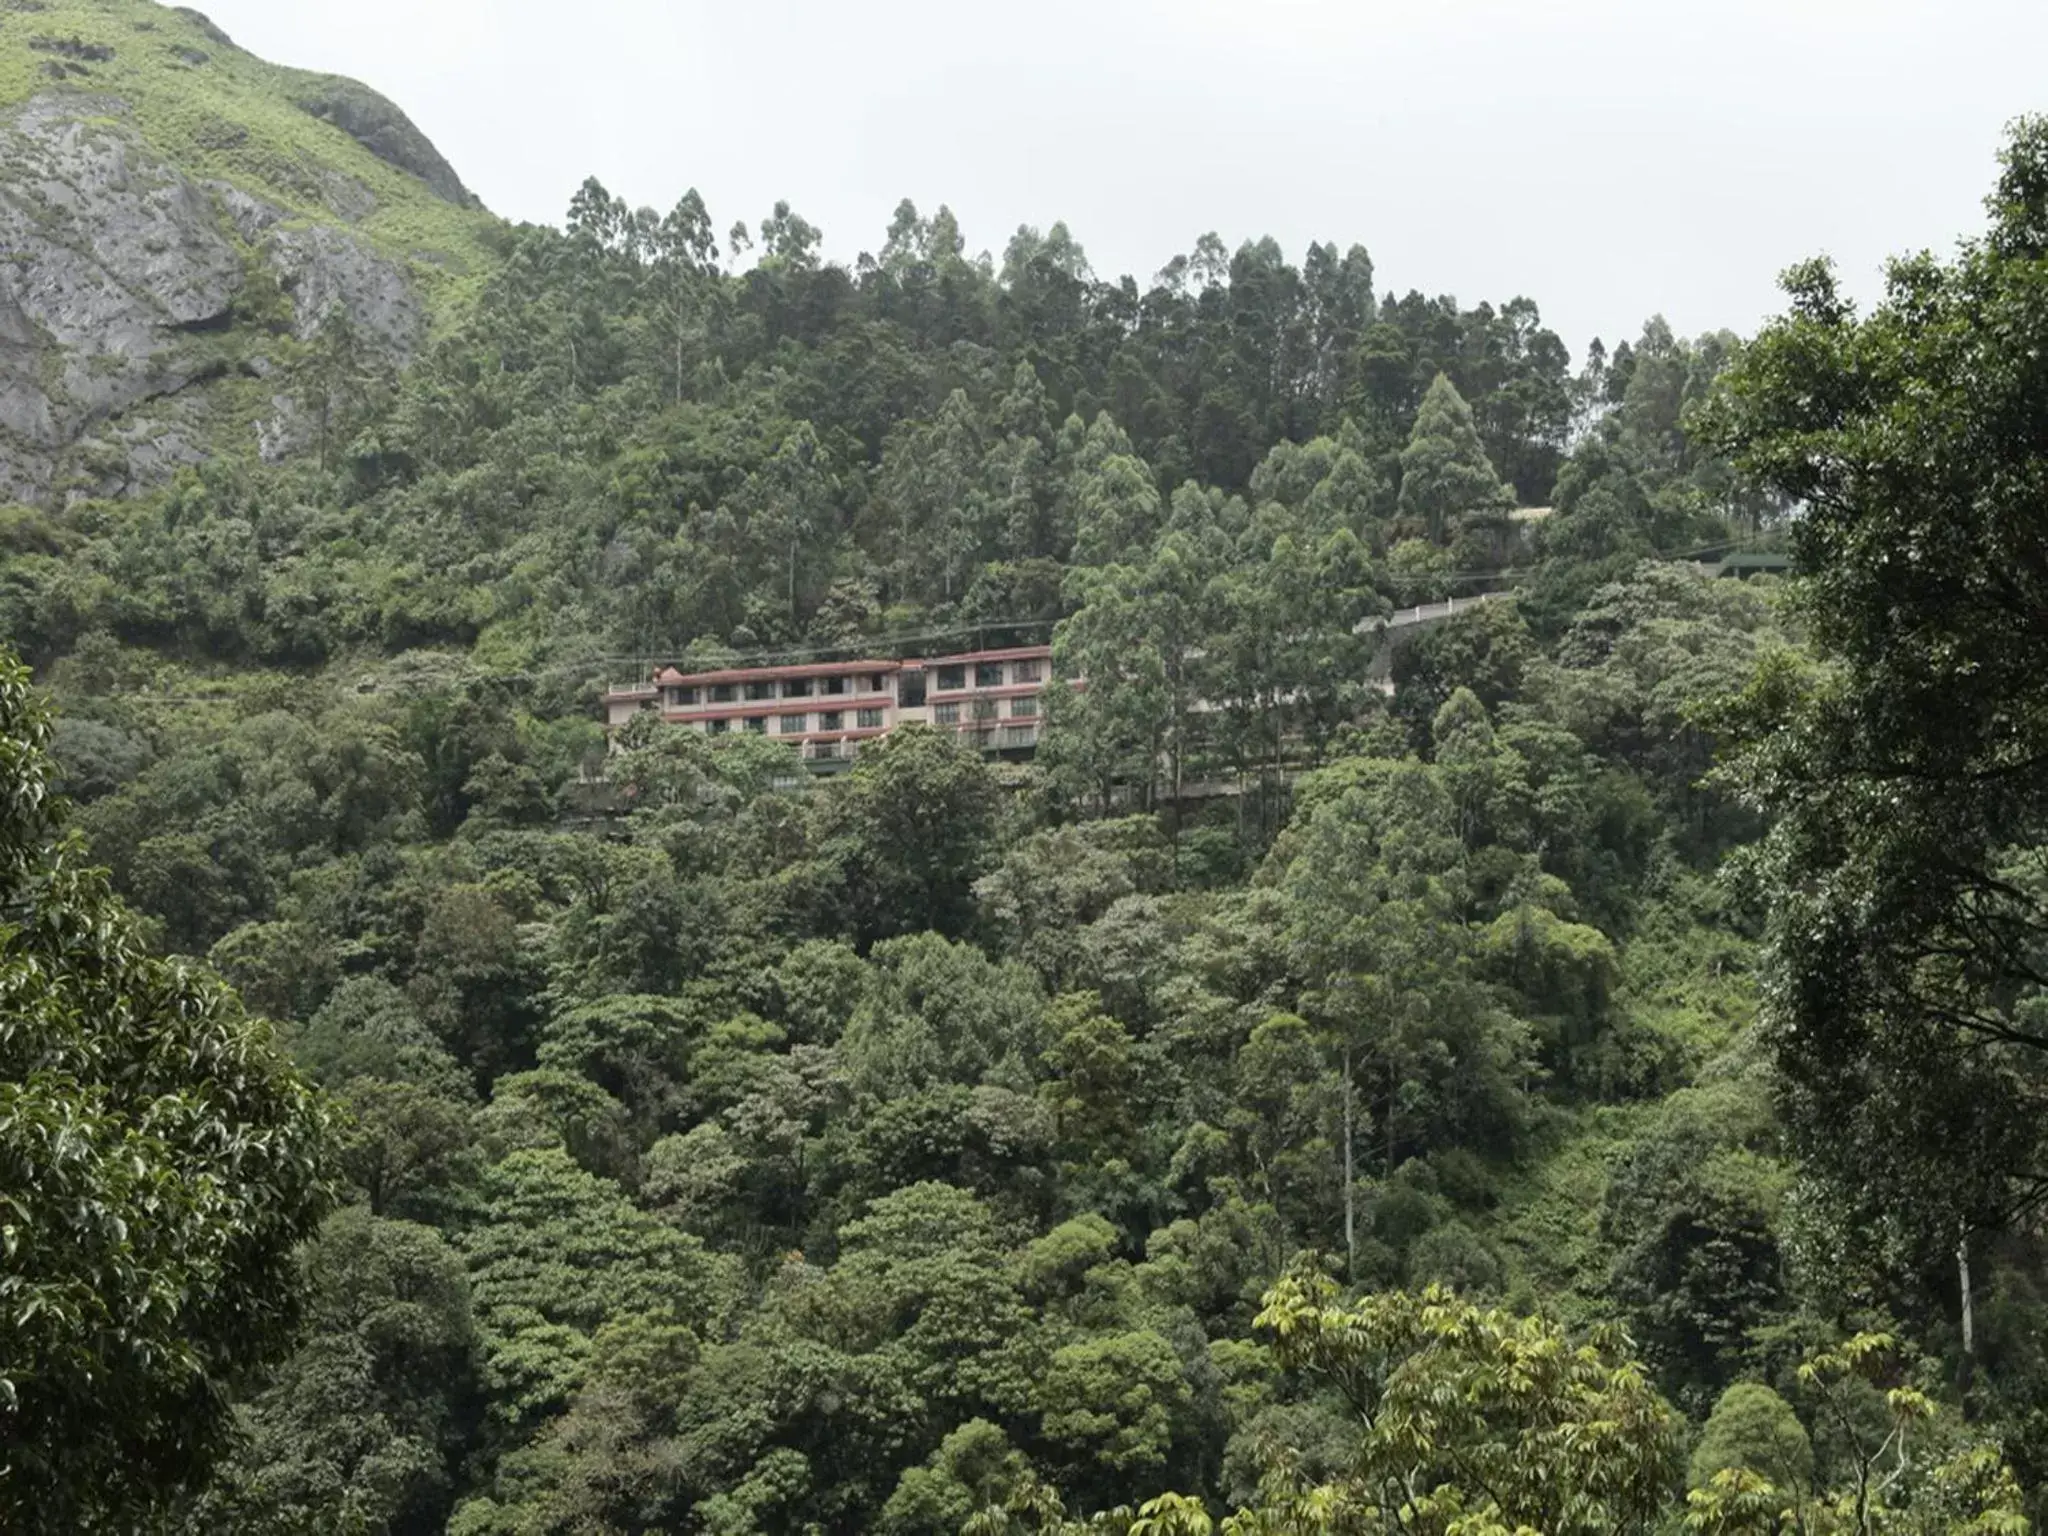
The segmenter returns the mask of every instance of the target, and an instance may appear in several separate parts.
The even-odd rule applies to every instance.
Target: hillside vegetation
[[[1057,223],[976,256],[950,213],[903,203],[872,253],[841,267],[786,204],[725,234],[696,195],[634,210],[593,181],[561,226],[492,234],[450,176],[371,101],[237,52],[187,14],[58,3],[0,17],[24,95],[120,92],[137,133],[193,186],[223,179],[394,263],[435,319],[380,345],[372,311],[257,318],[249,304],[276,246],[237,235],[227,334],[272,362],[263,418],[297,424],[276,452],[214,451],[113,494],[97,482],[26,497],[0,515],[0,622],[60,712],[45,728],[20,678],[4,679],[9,887],[35,894],[15,995],[67,997],[65,933],[118,934],[131,1039],[179,1038],[145,946],[205,961],[270,1029],[214,995],[199,1014],[249,1064],[248,1108],[185,1092],[199,1109],[62,1206],[99,1245],[33,1244],[0,1298],[0,1412],[43,1450],[0,1475],[0,1517],[28,1528],[199,1532],[2020,1531],[2048,1444],[2025,1127],[2038,982],[1999,937],[2022,930],[2032,851],[1998,843],[2011,741],[1991,683],[1959,690],[1930,597],[1917,650],[1858,651],[1900,594],[1850,532],[1914,451],[1880,431],[1882,375],[1966,485],[1973,465],[2036,454],[2025,434],[2048,130],[2017,130],[1992,236],[1955,268],[1906,269],[1867,329],[1808,271],[1792,312],[1760,340],[1681,338],[1654,320],[1575,367],[1529,299],[1466,302],[1387,287],[1363,247],[1203,238],[1149,283],[1099,275]],[[689,733],[648,717],[606,742],[598,701],[652,665],[1050,639],[1062,675],[1043,751],[997,766],[927,728],[814,779],[773,738]],[[253,1279],[164,1281],[173,1255],[133,1259],[101,1215],[147,1228],[123,1167],[204,1181],[238,1113],[279,1153],[255,1212],[220,1222]],[[1867,811],[1887,767],[1860,733],[1880,662],[1955,698],[1928,773],[1955,772],[1911,824]],[[160,1297],[192,1348],[121,1355],[144,1413],[68,1394],[100,1337],[75,1305],[86,1250],[106,1295]],[[66,1093],[115,1101],[136,1072],[94,1054],[95,1021],[52,1003],[0,1061],[62,1114]],[[1979,356],[2009,359],[2001,436],[1917,384],[1945,351],[1903,344],[1931,305]],[[1965,975],[1897,875],[1948,809],[1956,906],[1990,914]],[[1873,912],[1925,1010],[1913,1034],[1831,942]],[[1898,512],[1902,542],[1973,525],[1988,573],[2017,520],[1960,493]],[[1366,620],[1445,595],[1502,595],[1405,643],[1388,660]],[[97,1410],[142,1447],[119,1480],[65,1428]],[[1713,556],[1790,539],[1804,574],[1717,579]],[[41,820],[43,773],[135,924]],[[2010,1053],[1960,1058],[1940,1032],[1972,998]],[[1829,1060],[1896,1113],[1886,1128],[1821,1090]],[[261,1325],[228,1349],[205,1295],[242,1295]],[[334,170],[378,200],[357,222],[317,193]],[[1829,463],[1873,467],[1846,490],[1803,477],[1823,430]],[[1973,1203],[1959,1233],[1940,1202],[1967,1164]]]
[[[299,217],[315,221],[341,219],[365,231],[387,254],[465,265],[481,262],[484,222],[462,216],[481,208],[446,161],[397,106],[358,82],[275,65],[249,54],[197,10],[137,0],[16,0],[0,19],[0,105],[15,105],[49,92],[75,92],[116,99],[147,146],[190,178],[224,180]]]
[[[14,273],[0,303],[0,495],[40,504],[158,486],[190,463],[284,457],[320,438],[325,409],[290,386],[320,356],[340,351],[388,366],[403,363],[488,267],[495,224],[398,108],[354,82],[279,68],[246,54],[198,14],[136,0],[36,0],[0,11],[0,236]]]

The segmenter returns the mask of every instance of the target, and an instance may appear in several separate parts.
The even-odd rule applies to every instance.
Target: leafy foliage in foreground
[[[1294,1446],[1266,1446],[1267,1471],[1255,1500],[1217,1522],[1200,1499],[1172,1494],[1079,1521],[1069,1520],[1057,1491],[1028,1480],[966,1521],[967,1536],[1058,1533],[1062,1536],[1305,1536],[1407,1532],[1430,1536],[1544,1536],[1676,1529],[1725,1536],[1769,1536],[1776,1532],[2016,1533],[2028,1530],[2016,1482],[1993,1446],[1937,1419],[1931,1400],[1911,1386],[1887,1385],[1892,1339],[1863,1333],[1802,1363],[1796,1379],[1849,1449],[1844,1486],[1829,1489],[1812,1482],[1813,1456],[1798,1418],[1768,1387],[1733,1387],[1707,1427],[1681,1517],[1677,1514],[1675,1453],[1681,1425],[1614,1332],[1575,1342],[1554,1324],[1476,1307],[1441,1289],[1372,1295],[1343,1307],[1329,1278],[1304,1268],[1277,1284],[1258,1319],[1282,1365],[1306,1374],[1343,1405],[1355,1428],[1330,1464],[1310,1467]],[[1733,1403],[1760,1398],[1773,1406],[1763,1436]]]
[[[1773,896],[1770,960],[1773,1030],[1805,1153],[1848,1200],[1843,1217],[1880,1239],[1895,1264],[1932,1268],[1975,1237],[2033,1223],[2048,1185],[2043,1139],[2048,1037],[2041,1028],[2048,901],[2039,852],[2048,822],[2041,754],[2048,709],[2042,678],[2043,555],[2041,402],[2048,385],[2048,123],[2036,118],[2016,128],[1990,208],[1991,227],[1948,265],[1926,256],[1893,263],[1883,303],[1860,318],[1818,262],[1790,275],[1791,312],[1763,334],[1735,374],[1715,429],[1761,479],[1806,504],[1795,541],[1815,659],[1780,658],[1754,685],[1742,782],[1776,821],[1753,875]]]
[[[322,1215],[323,1115],[269,1038],[214,978],[147,953],[130,918],[63,832],[50,780],[48,713],[18,662],[0,657],[0,1096],[0,1517],[13,1528],[130,1529],[160,1506],[168,1492],[201,1479],[225,1448],[229,1394],[288,1349],[302,1300],[293,1251]]]

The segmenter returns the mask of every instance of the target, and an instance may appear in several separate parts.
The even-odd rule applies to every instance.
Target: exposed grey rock
[[[259,453],[264,464],[275,464],[311,446],[317,437],[313,421],[293,397],[284,393],[272,396],[272,414],[257,425]]]
[[[172,8],[176,14],[184,18],[220,47],[232,49],[236,47],[229,35],[201,12],[193,8],[180,6]]]
[[[463,208],[480,207],[480,201],[468,191],[449,162],[396,104],[356,81],[336,76],[314,77],[295,99],[301,109],[343,130],[379,158],[419,178],[442,199]]]
[[[162,427],[153,422],[138,422],[122,434],[130,481],[121,489],[128,490],[139,484],[151,484],[169,478],[177,469],[202,464],[207,456],[204,450],[187,439],[175,428]]]
[[[79,120],[119,114],[122,104],[103,97],[58,95],[34,98],[0,132],[0,317],[0,422],[35,443],[55,448],[75,439],[87,424],[142,399],[182,387],[195,371],[184,359],[184,334],[224,321],[242,280],[240,257],[221,229],[210,197],[176,172],[151,161],[122,130]]]
[[[289,229],[284,211],[221,182],[199,186],[153,156],[123,123],[127,107],[116,98],[67,91],[47,93],[0,115],[0,500],[47,501],[61,494],[118,494],[167,476],[199,458],[207,435],[207,383],[234,365],[232,342],[207,333],[230,330],[250,245],[272,265],[294,302],[297,334],[309,337],[336,304],[347,310],[365,340],[405,360],[423,333],[422,310],[404,269],[347,231],[325,226]],[[282,411],[263,435],[264,445],[290,445],[295,433]]]
[[[57,455],[53,450],[39,443],[16,437],[0,429],[0,505],[11,503],[36,504],[46,501],[57,467]]]
[[[223,181],[212,181],[205,184],[219,199],[242,239],[251,244],[257,243],[265,232],[284,220],[287,216],[284,210]]]
[[[331,211],[347,223],[359,223],[375,211],[378,201],[374,193],[358,179],[338,171],[322,169],[314,173],[321,187],[322,199]]]
[[[345,309],[360,330],[395,353],[401,362],[409,360],[423,325],[423,314],[406,277],[396,264],[374,253],[354,235],[325,225],[303,229],[276,231],[269,240],[270,259],[294,301],[297,333],[302,340],[311,336],[336,304]]]
[[[55,424],[47,396],[43,393],[41,374],[45,340],[7,288],[4,272],[0,272],[0,428],[36,444],[55,441]]]
[[[206,425],[206,409],[198,391],[187,391],[151,401],[117,421],[106,423],[76,445],[66,462],[73,478],[63,487],[69,495],[108,498],[134,493],[170,479],[179,469],[203,463],[208,456],[202,444]]]
[[[117,53],[111,46],[88,42],[76,36],[37,35],[29,38],[27,45],[31,51],[58,56],[80,62],[100,63],[113,61]]]

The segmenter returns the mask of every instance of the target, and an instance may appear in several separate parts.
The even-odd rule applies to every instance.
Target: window
[[[956,703],[934,705],[933,713],[934,723],[941,725],[957,725],[960,720],[960,705]]]
[[[992,699],[975,699],[972,708],[972,718],[977,721],[985,721],[997,718],[999,701]]]
[[[811,744],[807,754],[814,760],[833,760],[840,756],[840,744],[832,741],[822,741]]]
[[[880,729],[884,722],[884,711],[879,708],[864,708],[857,711],[856,720],[857,728],[864,730]]]
[[[957,691],[966,687],[964,666],[955,665],[940,667],[937,672],[935,687],[937,691]]]
[[[922,669],[902,673],[898,693],[898,703],[902,708],[913,709],[924,707],[926,701],[926,677]]]
[[[1010,710],[1010,717],[1014,719],[1035,718],[1038,713],[1038,699],[1034,696],[1016,698],[1011,701]]]
[[[744,728],[748,733],[757,734],[765,734],[767,727],[767,716],[747,716],[744,721]]]
[[[1019,684],[1036,683],[1042,680],[1042,662],[1035,660],[1016,662],[1014,669],[1014,681]]]
[[[1035,746],[1036,732],[1032,726],[1008,726],[1001,732],[1001,745],[1006,748],[1018,748]]]
[[[844,716],[843,712],[834,711],[821,714],[819,729],[823,731],[837,731],[844,728]]]
[[[671,687],[665,690],[667,707],[672,708],[680,708],[693,706],[697,703],[698,691],[696,687]]]
[[[847,692],[848,679],[844,676],[833,676],[822,679],[822,692],[827,695],[842,696]]]
[[[1000,663],[979,663],[975,670],[975,681],[977,689],[1003,686],[1003,670]]]
[[[887,693],[887,678],[881,674],[870,674],[866,680],[866,691],[873,696]]]
[[[729,729],[729,721],[723,718],[714,718],[705,723],[706,733],[712,735],[725,735]]]
[[[712,703],[732,703],[735,698],[735,689],[733,684],[722,684],[712,685],[710,689],[710,699]]]
[[[746,699],[750,701],[769,700],[775,696],[775,684],[771,681],[755,681],[746,684]]]
[[[795,678],[786,680],[783,685],[783,698],[810,698],[813,691],[812,680],[808,678]]]
[[[808,715],[797,714],[780,716],[779,728],[780,734],[803,734],[807,727]]]

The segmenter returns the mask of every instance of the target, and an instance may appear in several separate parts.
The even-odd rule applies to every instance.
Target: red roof
[[[671,667],[658,674],[655,681],[666,686],[701,686],[740,682],[791,679],[867,673],[892,673],[900,669],[901,662],[881,660],[854,661],[746,668],[684,674]]]
[[[662,687],[684,687],[864,674],[892,674],[900,671],[1012,661],[1050,660],[1050,646],[1031,646],[980,651],[904,661],[874,659],[725,669],[685,674],[671,664],[655,674],[651,682]],[[613,690],[612,698],[639,694],[642,690]]]
[[[907,668],[932,668],[940,666],[1016,660],[1051,659],[1051,646],[1034,646],[965,653],[907,661],[901,664]]]

